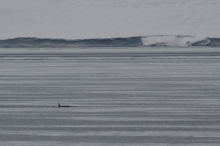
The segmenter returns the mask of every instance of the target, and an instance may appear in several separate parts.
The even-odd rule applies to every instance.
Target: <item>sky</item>
[[[56,38],[71,39],[105,38],[141,36],[158,35],[189,35],[203,37],[220,37],[220,12],[220,0],[0,0],[0,39],[4,39],[20,37]]]

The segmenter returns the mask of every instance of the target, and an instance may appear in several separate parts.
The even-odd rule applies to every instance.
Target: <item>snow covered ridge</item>
[[[0,40],[0,48],[58,48],[63,47],[67,48],[76,47],[190,47],[199,46],[216,47],[220,47],[220,38],[198,38],[191,36],[167,36],[162,35],[158,36],[140,36],[136,37],[120,38],[113,38],[93,39],[71,40],[60,39],[38,38],[31,38],[27,37],[21,38],[17,38],[2,40]]]
[[[188,47],[199,46],[216,47],[220,47],[220,38],[208,38],[210,37],[204,38],[200,37],[188,36],[178,35],[176,36],[154,36],[142,37],[143,46],[152,47]]]

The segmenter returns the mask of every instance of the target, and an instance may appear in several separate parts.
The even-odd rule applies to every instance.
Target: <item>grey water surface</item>
[[[186,146],[218,146],[220,143],[220,48],[97,48],[63,49],[26,49],[0,49],[0,145],[5,146],[84,146],[92,145],[97,146],[170,146]],[[58,102],[62,105],[69,105],[69,108],[58,108]]]

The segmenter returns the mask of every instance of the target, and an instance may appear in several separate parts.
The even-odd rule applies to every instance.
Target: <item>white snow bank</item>
[[[142,38],[143,45],[146,46],[162,46],[179,47],[185,47],[190,46],[196,42],[206,39],[202,37],[198,38],[200,37],[186,36],[150,36],[148,37]]]
[[[4,39],[22,37],[52,38],[75,39],[100,38],[108,38],[125,37],[138,36],[161,35],[187,35],[209,37],[220,37],[220,16],[220,1],[218,0],[0,0],[0,40]]]

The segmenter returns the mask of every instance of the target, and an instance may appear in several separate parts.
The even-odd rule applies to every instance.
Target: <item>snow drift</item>
[[[180,36],[154,36],[142,37],[143,45],[143,46],[152,47],[193,47],[197,46],[216,47],[220,47],[220,38],[206,38],[190,36],[184,36],[178,35]]]
[[[140,37],[120,38],[98,39],[93,39],[75,40],[55,39],[51,39],[29,38],[16,38],[12,39],[0,40],[0,48],[58,48],[63,47],[67,48],[76,47],[186,47],[201,46],[216,47],[220,47],[220,38],[209,38],[201,39],[190,36],[149,36],[147,37]]]

